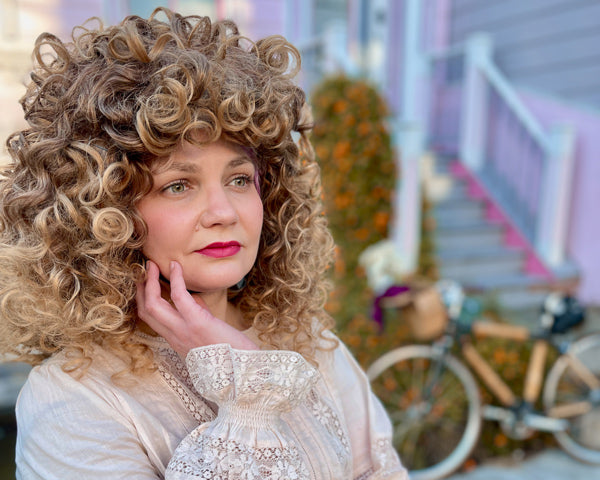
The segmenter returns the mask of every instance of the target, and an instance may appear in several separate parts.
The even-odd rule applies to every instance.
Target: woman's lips
[[[235,255],[242,248],[238,242],[216,242],[207,246],[202,249],[197,251],[197,253],[214,258],[223,258]]]

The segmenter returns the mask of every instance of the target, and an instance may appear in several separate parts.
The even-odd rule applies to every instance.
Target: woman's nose
[[[207,228],[216,225],[227,225],[235,223],[238,219],[237,210],[223,187],[213,187],[205,191],[200,200],[202,204],[200,215],[199,222],[202,227]]]

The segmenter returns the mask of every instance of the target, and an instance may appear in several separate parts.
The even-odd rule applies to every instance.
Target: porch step
[[[454,223],[448,221],[436,226],[436,244],[444,247],[441,248],[469,248],[478,247],[484,245],[500,245],[503,237],[503,232],[501,226],[488,224],[481,222],[468,222],[457,221]]]
[[[438,260],[440,275],[447,278],[453,278],[459,281],[469,281],[471,278],[480,276],[483,270],[489,275],[505,275],[519,272],[523,264],[523,252],[498,246],[481,245],[468,248],[445,248],[441,247],[438,251],[436,257]]]
[[[433,215],[437,222],[442,221],[447,218],[457,217],[482,218],[483,214],[483,206],[478,202],[474,202],[470,199],[465,197],[459,197],[452,200],[447,199],[441,204],[434,207],[433,211]]]

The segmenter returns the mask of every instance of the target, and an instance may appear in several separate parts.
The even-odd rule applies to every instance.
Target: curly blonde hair
[[[98,343],[128,356],[131,371],[139,373],[152,367],[152,353],[132,337],[137,320],[134,284],[144,275],[142,247],[147,230],[134,205],[152,187],[151,164],[156,158],[168,156],[185,141],[197,142],[199,130],[207,142],[224,139],[252,149],[258,164],[264,221],[258,256],[244,289],[231,298],[269,347],[297,350],[313,362],[323,331],[334,324],[323,308],[329,286],[324,275],[331,261],[333,244],[320,203],[320,174],[307,136],[311,128],[304,92],[292,82],[301,62],[298,51],[281,36],[271,36],[254,43],[242,37],[233,21],[211,22],[208,17],[182,16],[160,7],[147,19],[130,15],[117,26],[92,28],[89,22],[74,31],[72,42],[65,43],[47,32],[39,37],[34,48],[35,65],[22,104],[29,127],[6,140],[12,162],[1,170],[0,186],[0,353],[35,364],[56,352],[66,349],[73,370],[90,362],[92,345]],[[297,144],[292,137],[293,131],[300,133]]]

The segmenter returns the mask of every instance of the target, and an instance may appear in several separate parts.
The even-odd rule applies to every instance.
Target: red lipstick
[[[216,258],[223,258],[232,256],[239,252],[241,248],[240,244],[235,241],[229,242],[214,242],[196,252],[209,257]]]

